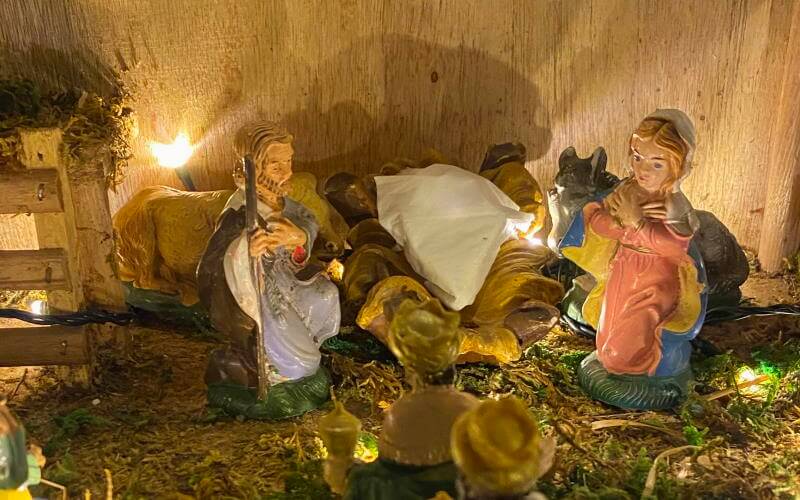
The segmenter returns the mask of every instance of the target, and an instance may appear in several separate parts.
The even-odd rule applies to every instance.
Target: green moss
[[[107,419],[93,415],[87,408],[79,408],[61,416],[54,417],[54,421],[59,428],[47,443],[44,448],[45,455],[49,456],[57,452],[61,449],[68,443],[70,439],[92,427],[105,426],[110,423]]]
[[[559,358],[559,362],[567,367],[569,371],[575,373],[583,360],[587,356],[592,352],[589,351],[574,351],[561,355]]]
[[[640,448],[638,453],[634,459],[628,464],[628,476],[627,487],[628,491],[636,495],[640,495],[644,487],[648,473],[653,463],[652,459],[649,458],[646,448]]]
[[[698,446],[704,445],[706,433],[707,435],[709,431],[707,427],[701,430],[700,430],[692,424],[683,426],[683,434],[686,439],[688,444]]]
[[[760,372],[780,377],[785,376],[793,372],[800,371],[800,339],[793,338],[783,343],[775,343],[758,348],[753,351],[753,359],[758,361]]]
[[[617,488],[604,486],[597,489],[591,488],[584,486],[576,486],[563,498],[570,500],[631,500],[634,498],[627,492]]]
[[[724,354],[713,356],[706,358],[695,359],[692,365],[693,373],[695,380],[700,384],[710,386],[726,386],[731,380],[731,376],[743,363],[740,359],[736,358],[732,353],[724,353]]]
[[[601,445],[601,456],[604,460],[611,461],[616,461],[622,459],[625,455],[625,449],[618,440],[612,437],[605,442]]]
[[[45,476],[48,480],[67,486],[71,484],[80,477],[74,458],[70,453],[66,453],[61,458],[45,469]]]
[[[387,347],[370,334],[363,332],[346,333],[340,332],[339,335],[326,339],[322,346],[322,351],[335,352],[347,356],[359,359],[385,361],[391,361],[395,359]]]
[[[309,499],[322,500],[332,500],[336,498],[323,480],[322,465],[322,461],[317,460],[295,464],[293,470],[284,476],[285,491],[267,495],[264,500],[305,500]]]
[[[457,370],[455,384],[458,389],[475,394],[485,395],[502,390],[504,386],[504,382],[501,371],[497,368],[493,366],[485,364],[472,364],[465,365]]]
[[[121,81],[115,82],[116,91],[109,97],[103,98],[96,94],[79,89],[66,89],[44,92],[33,81],[20,79],[0,79],[0,167],[10,164],[13,168],[19,151],[18,128],[41,128],[58,127],[63,131],[62,156],[67,164],[73,163],[82,168],[101,167],[109,187],[113,188],[122,181],[127,162],[133,156],[131,143],[138,129],[131,104],[131,96]]]
[[[356,450],[356,453],[367,454],[377,458],[379,454],[378,449],[378,438],[374,433],[363,431],[359,433]]]

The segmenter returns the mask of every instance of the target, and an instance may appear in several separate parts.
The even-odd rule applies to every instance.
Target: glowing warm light
[[[524,237],[526,240],[538,246],[542,246],[543,244],[542,240],[541,239],[536,237],[531,234],[526,234]]]
[[[524,239],[533,244],[538,246],[542,246],[544,244],[540,238],[534,236],[534,233],[526,231],[517,230],[517,234],[519,239]]]
[[[749,367],[742,367],[737,374],[737,384],[741,384],[755,380],[757,376],[755,372]]]
[[[763,393],[765,389],[761,384],[766,377],[762,375],[758,375],[752,368],[745,366],[738,370],[736,377],[736,383],[739,388],[739,393],[750,395],[759,395]]]
[[[377,460],[378,457],[377,444],[367,442],[363,439],[359,439],[353,452],[353,457],[365,463],[369,463]],[[328,457],[329,453],[323,442],[320,438],[315,438],[314,444],[318,449],[318,453],[320,458],[324,459]]]
[[[327,272],[333,282],[340,283],[343,278],[344,266],[341,262],[336,259],[333,259],[327,268]]]
[[[543,246],[543,241],[539,238],[534,236],[533,228],[534,222],[527,223],[523,226],[517,226],[516,229],[517,235],[519,239],[524,239],[528,241],[537,246]]]
[[[175,168],[182,167],[189,159],[192,155],[195,148],[190,142],[188,137],[185,133],[181,132],[176,137],[172,144],[164,144],[150,141],[149,146],[151,151],[156,158],[159,164],[164,167]]]
[[[46,305],[45,301],[41,300],[35,300],[30,303],[30,308],[32,313],[38,315],[43,315]]]

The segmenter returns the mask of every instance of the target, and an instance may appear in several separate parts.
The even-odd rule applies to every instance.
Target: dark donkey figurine
[[[621,180],[606,170],[607,156],[603,147],[598,147],[589,158],[580,158],[573,147],[568,147],[559,156],[559,169],[555,179],[555,188],[548,191],[548,205],[553,224],[552,230],[548,236],[548,246],[558,253],[558,246],[574,217],[586,204],[612,188]],[[749,265],[745,254],[732,233],[711,212],[695,210],[699,223],[699,228],[693,238],[705,263],[709,285],[709,308],[723,305],[734,306],[741,300],[740,287],[749,276]]]

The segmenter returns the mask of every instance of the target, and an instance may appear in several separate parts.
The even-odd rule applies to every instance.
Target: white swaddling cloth
[[[379,222],[403,248],[406,258],[417,273],[426,278],[426,287],[451,309],[460,310],[474,301],[495,259],[501,245],[510,238],[515,238],[518,230],[527,231],[534,218],[533,214],[522,212],[511,199],[489,180],[455,166],[436,164],[422,169],[407,169],[394,176],[376,176]]]

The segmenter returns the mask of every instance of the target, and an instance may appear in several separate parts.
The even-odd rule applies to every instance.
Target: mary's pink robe
[[[678,234],[669,225],[659,221],[647,221],[638,229],[620,227],[601,203],[592,202],[583,209],[586,223],[600,236],[619,241],[619,246],[611,262],[597,332],[597,347],[598,357],[608,372],[620,374],[643,374],[654,375],[661,359],[661,335],[663,327],[677,308],[681,290],[679,274],[679,267],[686,258],[691,237]]]

